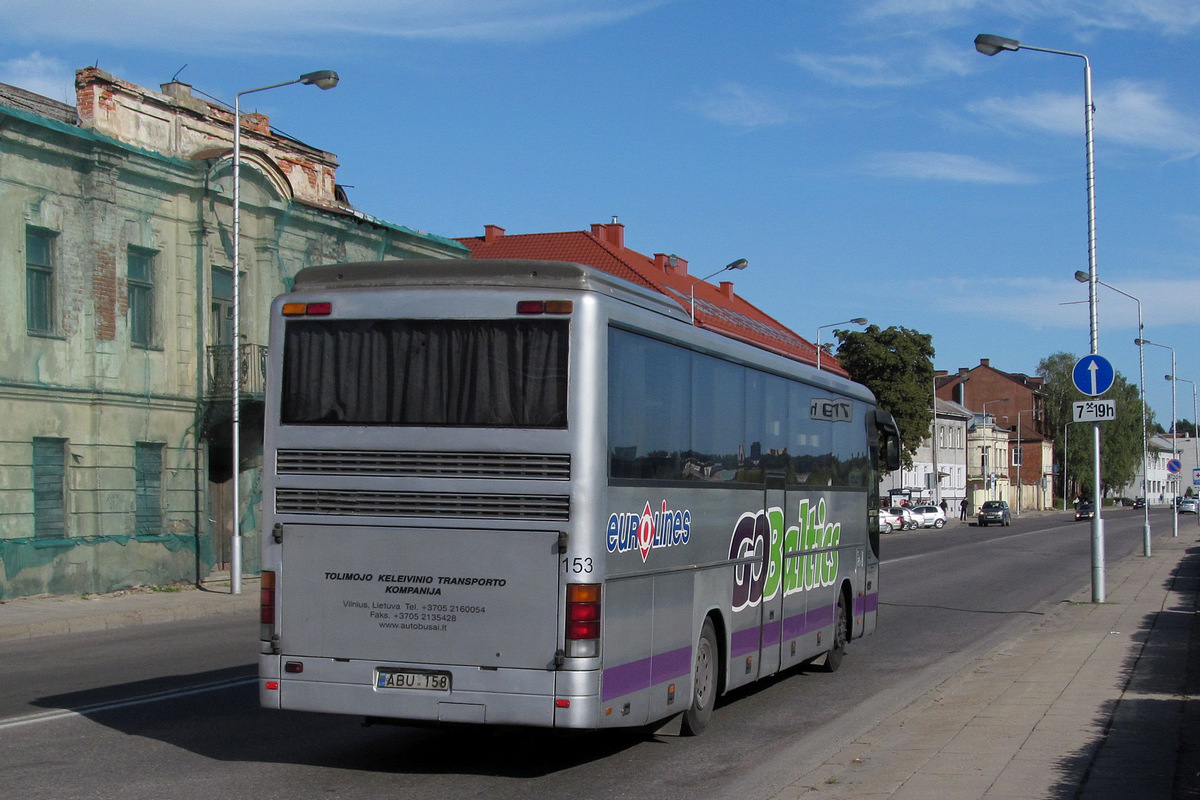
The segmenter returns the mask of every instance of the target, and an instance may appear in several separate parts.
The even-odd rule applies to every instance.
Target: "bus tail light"
[[[517,302],[517,313],[525,315],[552,314],[566,315],[573,313],[573,300],[526,300]]]
[[[566,639],[566,657],[594,657],[599,655],[599,643],[601,619],[601,588],[599,584],[567,584],[567,592],[565,641]]]
[[[299,302],[286,302],[282,308],[282,314],[289,317],[298,316],[329,316],[332,312],[332,304],[329,302],[313,302],[309,303]]]
[[[264,641],[271,641],[274,632],[276,605],[275,584],[276,572],[268,570],[262,570],[260,581],[260,638]]]

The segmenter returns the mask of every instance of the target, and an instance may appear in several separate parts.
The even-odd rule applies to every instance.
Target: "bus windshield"
[[[281,424],[566,428],[568,325],[566,320],[305,320],[288,321],[286,327],[280,413]]]

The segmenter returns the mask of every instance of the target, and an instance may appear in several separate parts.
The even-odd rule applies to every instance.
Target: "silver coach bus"
[[[557,261],[411,260],[308,267],[272,306],[266,410],[260,701],[267,708],[351,714],[382,720],[532,726],[573,730],[672,723],[695,735],[706,727],[719,694],[807,661],[836,670],[848,641],[875,630],[879,574],[878,465],[899,453],[894,423],[863,386],[693,325],[679,303],[596,269]]]

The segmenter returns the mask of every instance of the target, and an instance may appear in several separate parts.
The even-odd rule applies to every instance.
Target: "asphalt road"
[[[785,786],[805,765],[829,754],[863,727],[922,693],[970,659],[998,644],[1090,581],[1090,525],[1063,514],[1026,516],[1006,528],[965,526],[885,535],[879,632],[852,643],[840,672],[794,671],[735,694],[720,704],[709,733],[696,739],[656,737],[641,733],[556,737],[536,732],[362,727],[359,719],[261,711],[253,684],[257,621],[219,618],[93,634],[64,635],[7,644],[0,662],[0,771],[5,795],[25,800],[83,798],[311,797],[664,798],[766,798]],[[1142,515],[1131,510],[1114,510],[1105,517],[1108,560],[1142,552]],[[1156,535],[1170,530],[1170,511],[1152,512]]]

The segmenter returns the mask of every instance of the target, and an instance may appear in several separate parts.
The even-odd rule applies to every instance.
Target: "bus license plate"
[[[443,672],[430,672],[403,670],[378,669],[376,677],[376,686],[380,689],[405,689],[439,691],[448,692],[450,688],[450,674]]]

